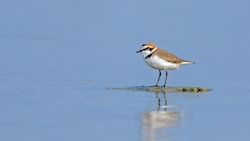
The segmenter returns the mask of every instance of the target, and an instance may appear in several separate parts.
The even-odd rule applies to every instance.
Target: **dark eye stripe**
[[[154,49],[152,48],[148,47],[141,50],[142,51],[148,50],[152,51]]]
[[[147,50],[149,48],[145,48],[140,50],[141,52]]]

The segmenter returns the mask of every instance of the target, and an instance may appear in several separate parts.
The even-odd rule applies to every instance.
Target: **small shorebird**
[[[179,58],[173,54],[160,48],[159,48],[155,45],[151,43],[147,43],[143,44],[141,49],[135,53],[142,53],[144,58],[145,63],[151,67],[159,70],[159,74],[156,85],[154,86],[158,86],[158,83],[161,76],[161,70],[165,70],[166,71],[166,75],[163,87],[167,86],[166,85],[167,78],[168,74],[167,70],[171,70],[178,69],[181,65],[188,64],[193,64],[195,63],[190,61],[184,60]]]

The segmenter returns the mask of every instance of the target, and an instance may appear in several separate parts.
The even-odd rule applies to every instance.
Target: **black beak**
[[[143,50],[138,50],[140,51],[136,51],[136,53],[139,53]]]

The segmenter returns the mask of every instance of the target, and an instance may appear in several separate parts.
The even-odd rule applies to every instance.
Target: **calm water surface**
[[[249,106],[250,108],[249,53],[250,37],[249,2],[243,0],[237,1],[228,1],[224,0],[204,2],[190,1],[123,1],[119,2],[109,1],[40,1],[23,0],[25,1],[0,1],[0,43],[0,137],[1,141],[18,141],[91,140],[124,140],[161,141],[208,140],[249,140],[250,120]],[[168,86],[197,86],[213,88],[212,92],[200,93],[159,93],[136,91],[107,90],[106,87],[129,87],[155,84],[158,72],[145,65],[141,55],[135,53],[144,42],[152,42],[163,48],[172,52],[184,59],[195,61],[195,65],[184,66],[178,70],[169,72]]]

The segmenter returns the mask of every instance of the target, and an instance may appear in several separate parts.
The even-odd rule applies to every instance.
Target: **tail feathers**
[[[183,65],[188,64],[195,64],[195,62],[188,61],[184,61],[180,63]]]

